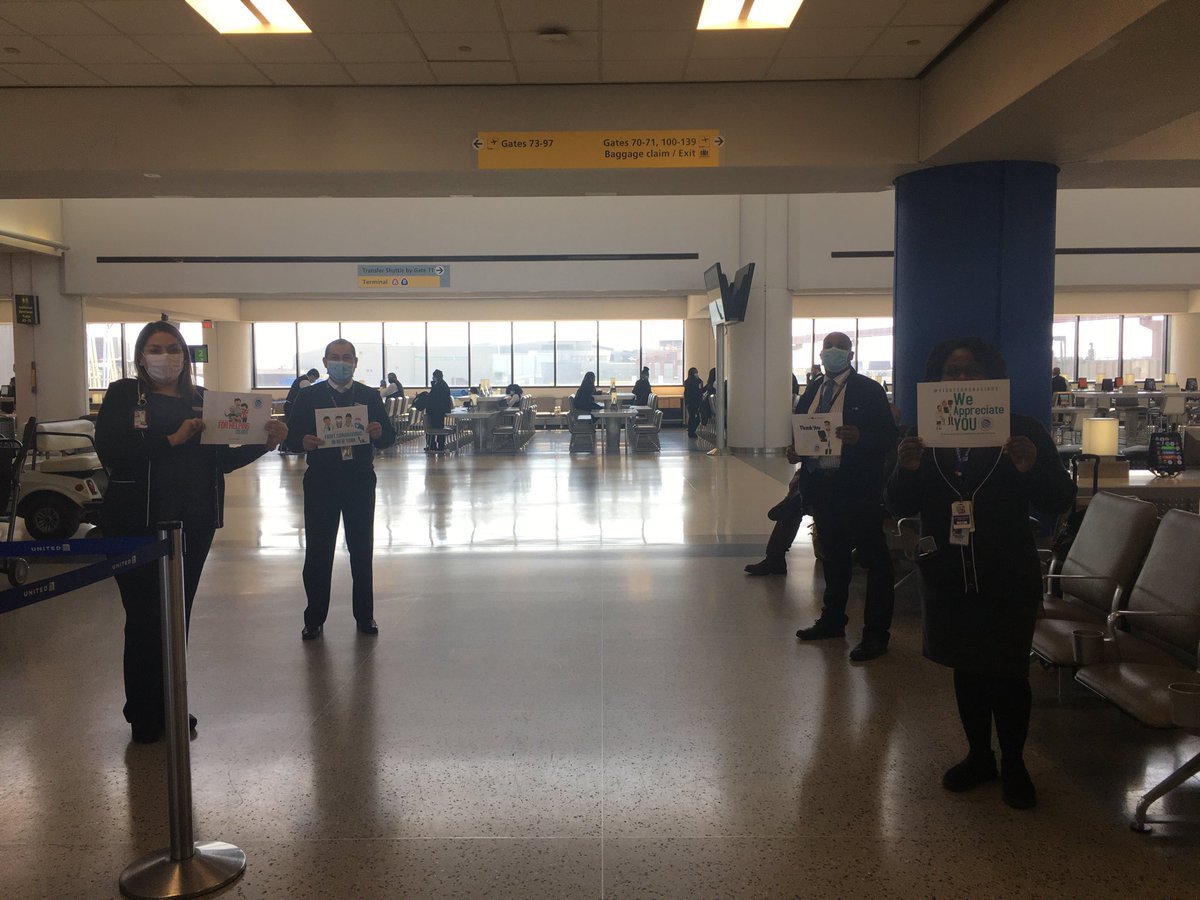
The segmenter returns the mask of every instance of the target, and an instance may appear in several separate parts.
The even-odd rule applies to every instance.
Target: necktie
[[[819,413],[824,413],[829,411],[832,405],[836,383],[832,378],[827,378],[826,382],[824,386],[818,410]]]

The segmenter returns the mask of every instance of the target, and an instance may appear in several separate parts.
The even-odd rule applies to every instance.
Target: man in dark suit
[[[358,360],[352,342],[337,339],[326,346],[323,362],[329,374],[328,379],[301,390],[293,403],[287,442],[293,452],[307,452],[307,467],[304,478],[304,515],[306,547],[303,580],[307,599],[302,640],[320,638],[329,608],[332,572],[339,523],[344,524],[352,578],[352,607],[358,630],[365,635],[378,635],[373,609],[373,529],[376,483],[373,461],[375,449],[385,449],[394,443],[395,433],[378,390],[352,380]],[[366,443],[323,447],[326,438],[317,434],[316,410],[365,406],[367,410]]]
[[[821,355],[825,376],[810,383],[795,405],[795,413],[841,413],[842,423],[834,432],[842,444],[842,456],[800,457],[789,447],[788,461],[801,464],[791,484],[791,502],[786,501],[771,511],[776,521],[763,561],[745,567],[750,575],[786,574],[784,555],[798,533],[805,508],[811,508],[822,555],[825,586],[821,616],[812,626],[798,630],[797,637],[804,641],[844,636],[847,621],[846,610],[852,573],[852,554],[854,550],[868,571],[862,640],[849,654],[854,662],[874,659],[887,651],[894,603],[894,571],[883,530],[882,490],[885,478],[884,459],[898,440],[894,419],[883,387],[852,369],[852,339],[836,331],[825,338]]]

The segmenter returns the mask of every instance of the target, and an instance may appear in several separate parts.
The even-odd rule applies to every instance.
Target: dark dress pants
[[[312,628],[323,625],[327,617],[330,600],[331,580],[339,523],[344,525],[352,579],[352,608],[355,619],[362,624],[373,620],[373,530],[376,486],[374,469],[350,468],[354,463],[346,463],[346,468],[326,467],[320,470],[307,469],[304,480],[304,513],[306,548],[303,578],[307,601],[304,617],[306,626]]]
[[[427,413],[426,419],[428,427],[434,429],[441,429],[445,427],[445,414],[437,414]],[[442,451],[445,449],[445,435],[430,435],[427,439],[427,446],[431,449]]]
[[[701,423],[700,406],[687,406],[688,421],[687,428],[689,437],[696,437],[698,428]]]
[[[152,728],[161,727],[165,721],[164,692],[164,675],[162,669],[162,631],[159,566],[158,561],[115,576],[125,611],[124,675],[126,699],[124,714],[128,722]],[[183,531],[184,555],[183,559],[186,625],[190,627],[190,615],[201,574],[212,543],[215,529],[211,526],[185,526]]]
[[[1028,678],[1013,678],[979,674],[960,669],[953,669],[956,702],[971,755],[978,758],[991,756],[991,736],[993,719],[1003,759],[1010,764],[1023,762],[1023,751],[1029,727],[1031,708],[1031,688]]]
[[[864,612],[864,635],[887,636],[892,622],[894,605],[894,568],[883,529],[884,513],[880,500],[849,496],[838,488],[836,471],[818,471],[806,482],[806,495],[811,497],[815,525],[823,552],[823,571],[825,582],[821,619],[835,625],[842,625],[848,620],[845,613],[852,575],[852,552],[857,549],[860,562],[868,569]]]

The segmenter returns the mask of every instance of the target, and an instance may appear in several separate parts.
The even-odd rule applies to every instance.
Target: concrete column
[[[62,294],[61,261],[58,257],[32,253],[10,254],[8,287],[11,294],[33,294],[39,296],[40,324],[35,326],[16,324],[14,311],[13,337],[17,391],[16,415],[19,427],[32,415],[42,422],[79,418],[87,413],[86,342],[85,314],[82,297]]]
[[[252,350],[252,327],[250,323],[216,321],[210,333],[210,361],[205,372],[206,386],[214,390],[229,391],[238,391],[250,388],[252,384],[253,355]]]
[[[791,444],[789,413],[790,394],[792,301],[788,283],[788,203],[785,195],[748,195],[740,198],[741,265],[754,261],[756,265],[745,321],[729,328],[728,378],[729,382],[729,447],[733,452],[778,451]],[[732,282],[736,266],[726,273]]]
[[[1004,356],[1012,384],[1012,409],[1048,424],[1050,412],[1046,399],[1046,374],[1051,368],[1057,167],[1039,162],[981,162],[938,167],[909,173],[896,179],[895,287],[894,292],[896,400],[906,424],[916,424],[916,384],[923,379],[924,361],[934,345],[946,338],[978,336],[995,345]]]
[[[709,319],[689,318],[684,320],[685,374],[687,368],[694,366],[700,371],[700,377],[706,381],[709,370],[715,365],[715,350],[712,326]]]
[[[1169,330],[1169,358],[1168,369],[1178,375],[1180,385],[1185,384],[1188,377],[1200,377],[1200,312],[1171,315]],[[1193,298],[1190,308],[1200,309],[1200,291],[1190,291]]]

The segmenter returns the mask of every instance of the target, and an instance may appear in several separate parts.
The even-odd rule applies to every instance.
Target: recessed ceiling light
[[[803,0],[704,0],[697,30],[717,30],[789,28]]]
[[[143,173],[144,177],[150,179],[158,179],[163,178],[161,174],[149,172],[145,172],[147,173]]]
[[[210,23],[220,34],[257,34],[312,33],[309,28],[286,0],[187,0],[188,4]]]

